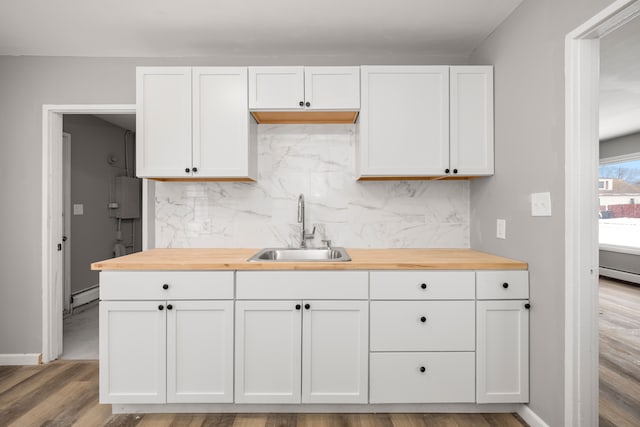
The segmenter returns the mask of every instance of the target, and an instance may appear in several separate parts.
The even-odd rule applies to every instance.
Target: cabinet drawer
[[[371,353],[370,358],[370,403],[422,403],[475,402],[475,354],[471,352],[452,352],[424,353],[415,352],[411,353]],[[423,373],[420,368],[425,368]]]
[[[473,351],[475,347],[475,301],[372,301],[370,311],[370,351]]]
[[[122,271],[102,271],[100,275],[100,300],[153,300],[206,299],[233,299],[233,271],[146,271],[142,272]]]
[[[518,299],[529,299],[529,293],[528,270],[518,270],[516,271],[479,271],[476,273],[477,293],[477,298],[481,300]]]
[[[368,272],[363,271],[238,271],[236,277],[236,299],[258,299],[262,300],[283,299],[337,299],[341,300],[368,299]]]
[[[442,271],[438,272],[428,271],[375,271],[370,273],[370,285],[371,299],[399,299],[403,300],[412,299],[431,299],[435,300],[446,299],[475,299],[475,272],[460,272]]]

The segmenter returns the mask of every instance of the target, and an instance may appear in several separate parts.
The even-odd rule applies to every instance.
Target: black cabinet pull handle
[[[185,172],[188,173],[190,172],[190,168],[185,168]]]
[[[456,174],[458,173],[458,170],[457,169],[453,169],[453,173]]]
[[[301,309],[301,305],[300,304],[296,304],[295,308],[296,310],[300,310]]]
[[[304,106],[304,102],[302,101],[300,101],[299,104],[300,107],[303,107]]]
[[[427,319],[425,316],[421,316],[420,318],[420,322],[425,323]]]
[[[425,289],[427,288],[427,284],[425,283],[423,283],[420,285],[421,289]]]
[[[172,304],[168,304],[167,307],[168,310],[172,310],[173,307]]]
[[[158,310],[162,311],[163,309],[164,311],[164,306],[163,305],[159,305],[158,308]]]
[[[169,288],[169,285],[165,283],[165,284],[162,285],[162,287],[165,291],[166,290]]]
[[[446,168],[448,169],[445,169],[445,174],[449,174],[450,173],[450,169]]]
[[[310,107],[310,105],[311,105],[309,101],[307,101],[305,105],[307,106],[305,107]]]
[[[426,372],[426,368],[424,366],[420,366],[419,369],[421,373],[422,373]]]
[[[309,308],[310,310],[310,303],[309,305],[308,303],[304,305],[304,308],[308,310]]]
[[[531,306],[530,303],[525,303],[524,306],[524,308],[528,310],[528,308],[529,310]]]
[[[192,170],[195,174],[198,170],[198,168],[197,167],[193,167]]]
[[[502,287],[506,289],[509,287],[509,284],[506,282],[502,284]]]

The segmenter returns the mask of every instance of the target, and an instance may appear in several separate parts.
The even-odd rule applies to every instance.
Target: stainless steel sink
[[[250,258],[248,262],[338,262],[351,261],[350,257],[344,248],[340,247],[333,247],[329,248],[267,248],[260,251]]]

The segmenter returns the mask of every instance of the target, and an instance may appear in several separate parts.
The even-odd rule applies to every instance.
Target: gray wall
[[[603,159],[635,153],[640,153],[640,132],[632,134],[600,141],[600,159]]]
[[[42,349],[42,257],[42,104],[135,104],[135,65],[294,65],[425,64],[467,64],[467,57],[445,55],[425,57],[398,55],[388,52],[361,54],[355,52],[351,55],[337,56],[258,56],[162,59],[154,58],[89,58],[0,56],[0,193],[10,208],[0,209],[0,220],[5,247],[0,260],[0,354],[23,353],[40,353]]]
[[[99,281],[98,271],[91,271],[89,266],[92,262],[113,257],[117,221],[107,207],[109,202],[114,201],[114,178],[125,174],[124,129],[90,115],[78,115],[66,114],[64,118],[63,130],[71,134],[71,204],[84,204],[84,215],[73,215],[71,207],[68,208],[71,220],[71,293],[96,285]],[[122,221],[122,235],[124,243],[137,242],[136,249],[141,251],[141,228],[138,220],[135,237],[130,221]],[[127,147],[130,175],[134,172],[134,147],[133,138],[129,134]],[[107,160],[112,156],[118,157],[118,161],[110,165]]]
[[[564,140],[565,132],[564,109],[564,45],[565,35],[612,2],[608,0],[527,0],[472,54],[471,63],[495,65],[495,177],[471,181],[471,247],[526,261],[530,268],[530,295],[532,306],[530,321],[531,338],[530,407],[550,426],[563,426],[564,406],[564,232]],[[530,193],[551,191],[553,217],[530,217]],[[507,240],[496,240],[496,218],[506,218]]]

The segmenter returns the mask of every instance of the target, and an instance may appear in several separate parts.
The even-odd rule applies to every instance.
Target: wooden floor
[[[293,427],[297,426],[322,427],[377,427],[410,427],[441,426],[445,427],[484,426],[520,427],[527,425],[515,414],[179,414],[111,415],[111,405],[98,405],[98,361],[58,361],[44,366],[0,366],[0,426],[32,427],[37,426],[93,426],[151,426],[155,427],[170,426],[196,427],[201,426],[245,427]]]
[[[614,426],[618,427],[629,426],[640,426],[640,287],[622,282],[600,278],[600,307],[599,311],[600,351],[600,418],[600,427]]]

